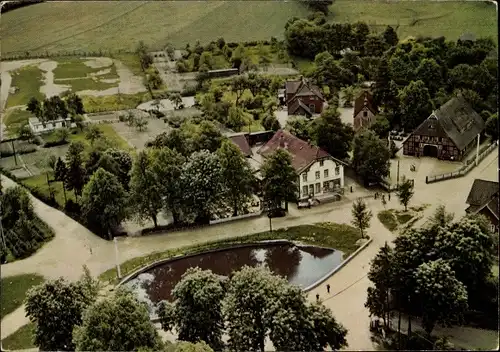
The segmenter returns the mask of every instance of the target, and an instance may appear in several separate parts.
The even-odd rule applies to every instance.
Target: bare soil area
[[[171,129],[168,124],[163,121],[163,119],[151,118],[147,118],[148,124],[144,131],[138,131],[134,126],[128,126],[125,122],[121,122],[113,123],[112,125],[115,130],[120,136],[126,140],[132,145],[139,150],[144,149],[146,142],[147,142],[153,139],[158,135],[164,132],[168,132]]]

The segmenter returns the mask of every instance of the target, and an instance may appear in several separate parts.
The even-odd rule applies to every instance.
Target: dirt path
[[[79,279],[81,272],[81,265],[86,264],[94,276],[114,266],[115,257],[113,244],[101,239],[61,212],[33,198],[35,209],[38,215],[54,228],[56,237],[32,257],[2,266],[2,277],[25,273],[40,273],[49,279],[63,276],[71,280]],[[368,198],[367,203],[374,215],[368,234],[373,238],[373,242],[359,255],[322,285],[311,291],[310,298],[315,300],[315,293],[319,292],[326,305],[331,308],[338,320],[349,329],[349,349],[373,349],[368,327],[369,322],[368,313],[364,306],[369,281],[366,277],[370,261],[383,243],[391,241],[394,237],[376,218],[376,214],[384,208],[379,200]],[[267,218],[262,217],[241,221],[206,227],[202,229],[161,234],[145,237],[130,237],[120,238],[118,242],[120,262],[150,253],[168,249],[268,230],[269,222]],[[445,204],[448,211],[454,212],[457,218],[465,214],[465,199],[474,179],[479,178],[498,180],[496,164],[498,160],[498,151],[494,151],[465,177],[427,185],[416,183],[415,197],[410,204],[416,205],[427,203],[433,203],[425,212],[428,216],[440,204]],[[273,219],[273,229],[311,223],[328,221],[340,223],[349,223],[351,218],[351,201],[333,203],[303,211],[297,216]],[[17,311],[8,317],[13,331],[24,324],[24,321],[14,322]],[[393,196],[385,208],[401,208]],[[2,176],[5,187],[13,186],[14,182]],[[325,287],[328,282],[332,289],[331,296],[327,297]],[[2,337],[7,336],[2,330]],[[353,193],[353,198],[359,196]]]

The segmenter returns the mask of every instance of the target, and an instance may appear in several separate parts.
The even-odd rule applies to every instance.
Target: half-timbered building
[[[462,159],[464,155],[475,146],[476,139],[484,129],[484,122],[480,115],[474,111],[468,102],[460,95],[451,99],[434,112],[412,132],[408,138],[403,143],[403,154],[413,156],[429,156],[444,160],[453,160],[457,161]]]

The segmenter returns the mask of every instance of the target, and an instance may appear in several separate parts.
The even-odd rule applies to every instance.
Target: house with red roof
[[[297,174],[299,187],[298,191],[300,199],[331,194],[340,188],[344,188],[344,163],[333,157],[324,150],[301,139],[284,130],[278,130],[268,142],[258,149],[257,153],[264,159],[280,148],[287,150],[292,155],[292,165]]]
[[[288,115],[303,115],[309,117],[311,117],[316,114],[320,114],[323,110],[325,100],[319,88],[302,77],[300,80],[288,81],[285,84],[285,90],[284,94],[287,107]]]
[[[475,179],[469,193],[466,202],[469,206],[466,210],[467,213],[473,215],[480,214],[485,216],[490,222],[491,230],[494,232],[498,232],[500,207],[499,202],[499,197],[500,191],[499,182],[485,180],[479,179]]]

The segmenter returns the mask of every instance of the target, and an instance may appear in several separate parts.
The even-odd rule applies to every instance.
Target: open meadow
[[[3,14],[0,28],[2,32],[2,54],[24,54],[28,52],[49,52],[134,50],[140,39],[154,49],[161,49],[169,42],[178,47],[184,47],[186,43],[193,43],[197,40],[206,43],[219,37],[236,42],[268,39],[272,36],[283,38],[285,24],[289,18],[306,16],[310,11],[297,1],[280,2],[276,1],[155,1],[151,2],[137,1],[115,1],[101,2],[74,1],[70,2],[48,2],[17,9]],[[456,39],[464,32],[470,32],[478,36],[496,36],[496,13],[494,4],[483,2],[458,2],[404,1],[394,2],[382,1],[336,0],[331,7],[330,22],[346,22],[365,21],[376,29],[381,29],[387,25],[396,26],[400,37],[423,35],[434,36],[444,36],[450,39]]]

